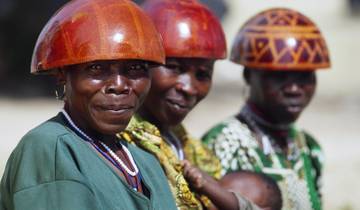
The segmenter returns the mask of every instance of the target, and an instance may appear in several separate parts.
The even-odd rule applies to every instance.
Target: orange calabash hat
[[[43,29],[37,41],[33,54],[31,68],[32,73],[48,72],[63,66],[71,65],[100,60],[137,59],[159,63],[165,63],[165,56],[161,38],[149,17],[134,3],[128,0],[75,0],[69,2],[58,11],[49,21]]]
[[[267,10],[258,14],[250,19],[240,30],[237,35],[234,42],[231,54],[231,61],[249,67],[267,70],[312,70],[330,67],[330,60],[328,50],[325,41],[318,28],[311,20],[302,14],[293,10],[281,8]]]
[[[219,21],[208,8],[194,0],[147,0],[143,6],[144,10],[151,18],[154,22],[155,26],[162,36],[165,50],[166,57],[191,57],[215,59],[222,59],[226,58],[226,44],[224,32]]]

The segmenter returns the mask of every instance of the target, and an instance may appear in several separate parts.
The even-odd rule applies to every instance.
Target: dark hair
[[[254,68],[245,66],[243,70],[243,77],[246,83],[249,84],[249,81],[250,75],[252,72],[263,71],[263,69]]]
[[[271,177],[265,174],[261,173],[257,173],[262,180],[266,182],[267,186],[268,189],[271,195],[271,196],[268,197],[270,206],[272,210],[281,210],[283,202],[282,199],[281,191],[278,185],[275,180]]]
[[[260,173],[251,171],[247,171],[243,170],[245,171],[240,171],[236,172],[245,175],[251,176],[263,182],[265,185],[268,191],[267,192],[267,203],[270,205],[271,209],[272,210],[281,210],[283,202],[282,197],[281,191],[276,181],[271,177],[270,176],[263,173]]]

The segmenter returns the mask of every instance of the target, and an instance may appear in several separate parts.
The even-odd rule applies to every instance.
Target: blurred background
[[[222,21],[230,48],[233,39],[240,26],[249,18],[262,10],[273,7],[288,7],[299,11],[312,19],[318,25],[326,39],[329,48],[332,61],[332,69],[318,72],[318,89],[314,99],[299,120],[298,125],[314,135],[323,146],[326,156],[326,162],[323,183],[324,210],[351,210],[360,209],[360,157],[360,94],[360,70],[358,66],[360,59],[360,0],[299,0],[295,1],[287,0],[200,0],[211,8]],[[55,84],[53,80],[45,76],[31,76],[30,71],[30,62],[33,48],[38,34],[49,18],[66,0],[0,0],[0,129],[1,133],[0,148],[0,175],[2,175],[8,157],[20,139],[27,131],[56,114],[62,106],[61,102],[56,100],[54,92]],[[200,137],[204,132],[217,122],[226,118],[239,111],[244,101],[245,86],[242,77],[242,67],[227,61],[221,61],[216,64],[213,87],[209,96],[200,103],[185,121],[185,125],[196,137]]]

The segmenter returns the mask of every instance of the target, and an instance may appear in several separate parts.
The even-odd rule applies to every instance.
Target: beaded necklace
[[[311,162],[309,158],[309,152],[306,146],[306,142],[305,138],[303,134],[299,133],[291,126],[290,129],[289,137],[293,139],[293,140],[298,137],[299,145],[295,144],[295,142],[291,142],[289,146],[290,151],[287,157],[288,160],[293,162],[296,160],[300,159],[303,164],[302,168],[300,169],[302,174],[303,175],[307,185],[307,189],[310,196],[311,203],[314,210],[321,210],[321,203],[318,196],[312,174],[311,167],[312,169]],[[258,127],[257,123],[260,123],[253,117],[257,115],[252,112],[249,106],[246,104],[238,116],[242,119],[259,135],[262,141],[264,154],[269,155],[274,164],[275,167],[280,168],[285,167],[276,154],[276,153],[282,153],[274,147],[274,142],[271,141],[271,137],[267,137],[267,135]],[[268,154],[265,153],[268,152]]]
[[[61,112],[66,120],[71,129],[79,136],[84,140],[88,142],[104,157],[114,165],[117,169],[121,171],[124,175],[128,184],[132,187],[133,190],[138,191],[140,190],[141,182],[141,174],[129,150],[123,145],[119,142],[116,142],[116,145],[120,147],[125,153],[125,157],[130,163],[134,169],[134,171],[128,168],[124,162],[119,158],[119,156],[104,143],[100,141],[96,141],[83,132],[80,128],[77,127],[68,114],[63,108]],[[97,142],[101,145],[102,149],[96,144]],[[133,181],[131,177],[135,178],[135,182]]]
[[[180,141],[176,135],[175,135],[170,131],[162,133],[163,137],[163,138],[165,141],[172,149],[177,156],[179,160],[184,160],[184,153],[183,148],[180,142]]]
[[[263,119],[255,113],[252,110],[249,105],[245,105],[238,116],[238,117],[246,122],[254,131],[260,139],[263,147],[264,154],[269,155],[275,152],[278,153],[284,153],[280,147],[272,137],[264,132],[263,130],[259,128],[258,124],[275,129],[284,130],[288,130],[287,144],[288,148],[288,152],[286,156],[287,160],[292,161],[297,160],[300,155],[298,145],[294,141],[296,135],[294,134],[296,133],[292,125],[283,126],[278,128],[273,126],[267,126],[272,124]]]

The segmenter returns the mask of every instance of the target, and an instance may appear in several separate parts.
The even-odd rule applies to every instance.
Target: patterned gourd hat
[[[64,5],[48,22],[42,31],[37,41],[33,54],[31,68],[31,73],[56,73],[56,69],[64,66],[100,60],[137,59],[159,63],[165,63],[165,55],[160,35],[156,30],[150,18],[134,3],[129,0],[73,0]]]
[[[214,16],[210,10],[195,0],[147,0],[143,6],[144,10],[151,18],[154,22],[155,26],[162,36],[165,50],[166,57],[191,57],[215,59],[222,59],[226,58],[226,44],[224,32],[219,21],[216,16]]]
[[[309,18],[298,12],[290,9],[280,8],[266,10],[258,14],[245,23],[236,36],[231,53],[231,61],[243,65],[247,67],[265,70],[290,70],[294,71],[299,70],[303,71],[306,70],[310,71],[318,69],[330,67],[330,61],[328,49],[321,33],[318,28]]]

